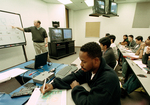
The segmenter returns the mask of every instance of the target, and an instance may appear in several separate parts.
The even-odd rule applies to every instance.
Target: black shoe
[[[126,98],[124,97],[129,96],[126,90],[122,88],[121,89],[121,98]]]

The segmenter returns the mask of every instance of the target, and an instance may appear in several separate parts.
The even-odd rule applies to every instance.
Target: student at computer
[[[116,37],[115,35],[110,35],[108,36],[110,39],[111,43],[110,47],[112,48],[116,58],[117,61],[118,59],[118,52],[115,42],[114,44]]]
[[[105,60],[103,59],[101,49],[98,43],[93,42],[89,42],[82,46],[79,53],[79,57],[81,61],[80,66],[81,64],[81,69],[79,69],[76,73],[72,73],[62,79],[58,78],[55,78],[53,83],[51,84],[47,84],[45,85],[45,89],[43,92],[43,85],[41,88],[41,92],[44,93],[50,91],[55,88],[62,89],[68,89],[72,88],[72,93],[71,91],[72,98],[76,105],[121,105],[120,102],[120,90],[119,81],[117,76],[114,70],[106,64]],[[84,83],[88,83],[88,84],[91,89],[92,90],[88,91],[83,87],[79,85]]]
[[[102,56],[105,60],[108,65],[113,68],[115,67],[116,63],[116,58],[114,54],[113,50],[110,46],[111,42],[109,37],[104,37],[99,40],[100,46],[102,50]]]

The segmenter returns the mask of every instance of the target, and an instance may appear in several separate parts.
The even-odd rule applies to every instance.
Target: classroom
[[[60,27],[58,28],[71,28],[72,30],[72,38],[75,42],[75,49],[80,47],[86,43],[91,42],[95,42],[99,43],[99,39],[105,36],[106,32],[116,36],[115,44],[119,44],[118,43],[123,41],[123,35],[133,35],[134,37],[134,41],[137,36],[142,36],[144,41],[146,40],[148,36],[150,36],[149,32],[150,24],[150,19],[149,21],[145,20],[150,16],[150,14],[145,14],[149,12],[150,12],[150,0],[128,0],[124,1],[120,0],[111,0],[118,3],[118,5],[117,14],[120,16],[113,17],[109,17],[111,18],[101,16],[97,17],[89,16],[93,11],[92,12],[92,7],[81,8],[87,4],[85,4],[84,0],[70,0],[75,4],[69,7],[68,7],[61,3],[56,2],[56,0],[0,0],[0,10],[7,11],[20,14],[22,22],[23,28],[29,27],[34,25],[34,20],[40,20],[41,22],[41,27],[42,27],[46,30],[48,37],[48,42],[50,42],[49,33],[49,28],[52,27],[52,21],[59,21]],[[0,71],[7,69],[22,63],[26,62],[26,61],[22,47],[23,46],[16,46],[18,47],[13,47],[0,49]],[[34,59],[36,54],[34,48],[31,33],[25,33],[26,43],[25,47],[25,51],[27,56],[27,60],[29,61]],[[89,22],[100,22],[99,37],[86,37],[86,23]],[[134,28],[133,23],[138,21],[135,18],[139,16],[135,14],[139,11],[140,5],[139,5],[137,9],[137,5],[141,3],[146,3],[143,5],[147,6],[147,10],[144,11],[145,15],[145,16],[141,18],[144,19],[139,21],[141,21],[145,24],[149,23],[149,26],[145,27],[144,25],[141,27]],[[67,14],[66,16],[66,12],[67,10]]]

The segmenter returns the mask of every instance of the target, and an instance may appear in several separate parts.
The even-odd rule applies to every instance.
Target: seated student
[[[132,48],[131,49],[132,52],[135,53],[136,53],[136,51],[140,48],[140,44],[141,45],[143,41],[143,37],[142,36],[138,36],[134,39],[136,40],[136,46]]]
[[[127,47],[129,49],[134,48],[136,46],[136,42],[133,40],[134,36],[133,35],[129,35],[128,37],[129,45],[125,47]]]
[[[127,81],[123,86],[121,89],[122,93],[121,94],[122,97],[124,97],[135,90],[141,86],[140,82],[139,81],[135,75],[133,74]],[[149,60],[150,52],[150,41],[149,37],[150,39],[150,35],[147,40],[145,42],[146,46],[149,46],[146,48],[146,52],[144,52],[144,54],[142,58],[142,62],[143,64],[147,64],[148,68],[150,68],[150,58]]]
[[[134,54],[140,47],[141,42],[142,44],[143,38],[142,36],[141,36],[139,36],[135,38],[136,40],[136,46],[132,47],[129,47],[132,49],[130,49]],[[129,68],[129,67],[128,63],[124,60],[123,59],[122,66],[122,76],[125,78],[126,73]],[[129,38],[129,40],[130,40],[130,39]],[[132,40],[132,42],[133,42],[133,41]]]
[[[104,37],[99,40],[100,46],[103,51],[102,57],[104,58],[106,62],[110,67],[114,68],[116,64],[116,60],[113,50],[110,46],[111,42],[109,38],[110,37]]]
[[[118,44],[124,45],[128,45],[129,43],[128,39],[128,35],[124,35],[123,38],[123,42],[121,42]]]
[[[118,53],[116,45],[114,42],[116,38],[114,35],[109,35],[108,37],[110,38],[111,42],[110,48],[111,47],[112,48],[116,58],[117,61],[118,59]]]
[[[52,84],[47,84],[45,85],[45,89],[43,92],[43,85],[40,90],[43,94],[46,92],[51,91],[51,90],[56,88],[61,89],[71,89],[72,87],[72,93],[71,91],[72,98],[76,105],[121,105],[120,100],[120,90],[119,81],[117,76],[114,70],[107,65],[105,61],[102,57],[102,54],[101,49],[98,43],[93,42],[89,42],[82,46],[79,53],[79,57],[81,61],[80,66],[81,64],[81,69],[79,69],[76,73],[72,73],[62,79],[58,78],[55,78]],[[84,83],[88,83],[88,84],[91,89],[92,90],[88,91],[83,87],[79,85]]]

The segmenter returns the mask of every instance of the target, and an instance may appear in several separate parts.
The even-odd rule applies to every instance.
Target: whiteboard
[[[24,32],[17,29],[12,29],[12,26],[23,27],[22,24],[21,18],[20,14],[9,12],[0,10],[0,48],[15,47],[13,46],[25,45],[26,43]]]

